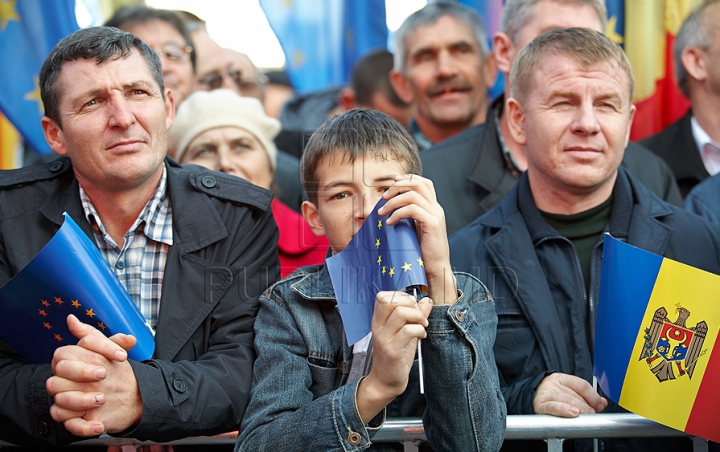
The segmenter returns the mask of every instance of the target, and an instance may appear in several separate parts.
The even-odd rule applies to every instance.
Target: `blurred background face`
[[[240,71],[240,81],[238,85],[241,95],[248,97],[253,97],[264,103],[264,87],[266,82],[264,74],[260,73],[247,55],[231,49],[223,49],[228,63],[228,68],[229,72]]]
[[[230,71],[228,61],[225,53],[221,47],[212,39],[204,29],[201,28],[192,32],[191,37],[196,49],[196,71],[198,83],[198,89],[209,91],[216,89],[230,89],[241,95],[238,83],[240,74],[236,71]]]
[[[186,51],[186,45],[183,36],[172,25],[162,20],[154,19],[143,23],[123,27],[124,30],[137,36],[158,54],[161,62],[165,87],[171,90],[177,106],[194,91],[196,86],[196,81],[189,55]]]
[[[225,126],[207,130],[196,137],[191,141],[182,157],[181,163],[190,163],[205,167],[209,169],[223,172],[243,178],[254,184],[269,190],[273,179],[273,173],[267,152],[257,138],[248,131],[235,127]]]

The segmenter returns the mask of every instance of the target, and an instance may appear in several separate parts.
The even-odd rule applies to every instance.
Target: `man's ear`
[[[390,82],[392,86],[399,98],[408,104],[413,104],[414,98],[411,87],[410,86],[408,80],[405,75],[398,71],[394,69],[390,71]]]
[[[524,130],[525,124],[524,110],[520,102],[516,99],[511,97],[506,100],[506,107],[508,115],[508,123],[510,132],[513,139],[519,144],[523,146],[527,145],[527,138]]]
[[[513,61],[511,54],[514,48],[514,44],[508,35],[502,32],[497,32],[493,37],[493,48],[492,52],[498,69],[507,76],[511,69]]]
[[[497,78],[497,69],[498,71],[497,63],[495,59],[494,55],[491,51],[485,59],[484,63],[485,79],[486,88],[489,89],[494,85]]]
[[[64,139],[62,131],[55,121],[46,116],[42,116],[41,123],[46,141],[54,152],[60,155],[67,155],[67,150],[65,146]]]
[[[169,131],[174,122],[175,112],[175,101],[171,90],[165,87],[165,97],[166,119],[166,129]]]
[[[686,47],[681,54],[681,60],[682,64],[689,76],[699,81],[703,81],[708,77],[708,73],[706,65],[706,60],[704,57],[704,51],[695,47]]]
[[[313,203],[309,201],[304,201],[301,206],[302,213],[305,220],[308,225],[315,236],[321,237],[326,235],[324,227],[320,218],[317,206]]]
[[[357,107],[356,95],[353,89],[348,87],[343,87],[340,91],[338,95],[338,103],[343,111],[347,111]]]

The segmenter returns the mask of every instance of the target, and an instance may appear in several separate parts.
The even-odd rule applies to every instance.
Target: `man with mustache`
[[[494,83],[496,72],[495,62],[489,52],[485,30],[477,12],[456,3],[431,3],[407,17],[394,36],[395,66],[390,75],[391,84],[403,102],[415,105],[415,115],[410,122],[410,130],[419,148],[423,150],[470,127],[484,122],[489,102],[487,90]]]

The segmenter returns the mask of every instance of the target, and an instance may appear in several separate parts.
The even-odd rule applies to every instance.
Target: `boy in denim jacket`
[[[378,213],[383,216],[392,212],[386,223],[392,226],[405,217],[415,221],[428,284],[428,296],[416,303],[415,298],[403,292],[379,292],[376,297],[370,348],[365,351],[359,344],[349,347],[326,265],[303,267],[265,291],[255,325],[257,359],[254,367],[251,396],[235,451],[279,450],[394,450],[398,444],[371,444],[372,438],[387,417],[422,417],[428,441],[435,451],[499,450],[504,436],[506,409],[501,395],[492,350],[497,320],[492,299],[482,283],[468,274],[452,274],[443,210],[437,202],[431,181],[422,178],[418,152],[409,134],[390,117],[373,110],[355,109],[331,118],[312,135],[301,161],[302,179],[310,199],[303,204],[303,215],[315,234],[327,236],[334,254],[343,251],[381,197],[388,202]],[[425,395],[420,394],[416,352],[418,339],[423,339]]]

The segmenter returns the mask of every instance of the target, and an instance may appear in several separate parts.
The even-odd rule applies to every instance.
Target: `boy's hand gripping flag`
[[[657,422],[693,435],[720,442],[720,419],[717,415],[717,407],[720,403],[720,346],[716,347],[720,325],[720,276],[659,256],[624,243],[605,235],[595,346],[594,373],[604,393],[625,409]]]
[[[352,345],[370,333],[376,294],[381,291],[402,291],[410,293],[423,293],[427,291],[427,283],[414,222],[406,218],[391,226],[386,225],[387,215],[381,218],[376,211],[385,204],[387,200],[381,199],[367,218],[362,226],[344,250],[326,260],[346,334],[348,344]]]

